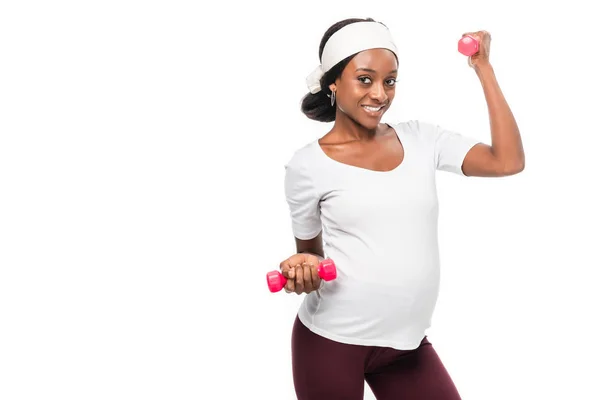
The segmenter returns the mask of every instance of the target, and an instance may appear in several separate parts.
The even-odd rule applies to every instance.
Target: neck
[[[384,131],[385,127],[385,124],[379,124],[374,128],[368,128],[361,125],[349,117],[342,111],[338,107],[335,123],[331,130],[336,136],[345,141],[367,141],[371,140]]]

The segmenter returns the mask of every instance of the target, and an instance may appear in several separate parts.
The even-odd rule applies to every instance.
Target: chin
[[[379,122],[378,121],[372,122],[374,121],[368,121],[370,122],[362,123],[361,124],[362,126],[369,130],[375,130],[379,126]]]
[[[379,115],[375,116],[371,116],[363,114],[362,110],[358,110],[358,112],[354,113],[349,113],[345,112],[342,108],[338,106],[340,111],[346,115],[350,119],[355,123],[367,129],[371,130],[375,130],[379,125],[386,110]]]
[[[381,121],[381,117],[377,118],[363,118],[359,120],[358,120],[361,125],[368,129],[372,130],[376,129],[379,125]]]

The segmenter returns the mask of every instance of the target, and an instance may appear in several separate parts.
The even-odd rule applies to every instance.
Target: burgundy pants
[[[362,400],[364,393],[364,381],[368,383],[377,400],[461,400],[460,396],[452,380],[426,335],[417,349],[411,350],[398,350],[386,347],[350,345],[333,341],[311,332],[296,316],[292,332],[292,359],[293,379],[298,400]]]

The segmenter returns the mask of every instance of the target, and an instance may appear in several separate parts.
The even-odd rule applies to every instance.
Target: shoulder
[[[319,165],[318,164],[320,160],[317,150],[318,142],[316,139],[298,148],[292,152],[284,166],[288,177],[293,180],[312,180],[315,171],[319,169]]]
[[[285,164],[286,167],[298,168],[303,167],[312,163],[316,157],[316,150],[315,146],[319,144],[316,139],[292,151],[292,153],[288,156],[288,160]]]

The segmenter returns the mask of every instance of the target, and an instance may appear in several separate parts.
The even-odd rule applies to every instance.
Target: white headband
[[[307,86],[313,95],[321,91],[320,80],[325,73],[339,62],[352,55],[361,51],[377,48],[382,48],[387,49],[393,52],[397,55],[397,49],[394,43],[388,28],[379,22],[366,21],[349,24],[334,33],[327,42],[324,48],[321,59],[321,63],[306,79]]]

